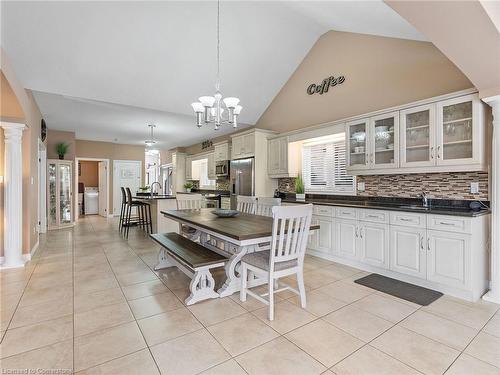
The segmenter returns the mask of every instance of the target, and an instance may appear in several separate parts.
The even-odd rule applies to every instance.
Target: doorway
[[[109,205],[110,201],[109,196],[110,177],[109,172],[109,159],[91,158],[75,158],[76,191],[77,191],[75,202],[75,219],[89,215],[97,215],[105,217],[109,216],[110,209]]]
[[[136,193],[142,185],[142,161],[122,160],[114,160],[113,165],[113,216],[119,216],[120,212],[122,196],[120,188],[123,187],[127,187],[131,189],[132,194]]]

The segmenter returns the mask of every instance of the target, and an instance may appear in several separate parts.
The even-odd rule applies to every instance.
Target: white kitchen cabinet
[[[229,160],[229,149],[228,142],[224,142],[219,144],[215,144],[214,149],[214,161],[216,162]]]
[[[249,134],[245,134],[232,137],[232,159],[235,159],[254,156],[255,148],[255,136],[254,132]]]
[[[426,277],[426,252],[425,248],[426,236],[426,230],[418,228],[398,226],[390,226],[390,270],[425,279]]]
[[[278,178],[293,177],[297,177],[299,168],[301,148],[295,143],[289,143],[288,137],[282,137],[278,138],[273,138],[268,140],[268,162],[267,164],[269,177]]]
[[[429,104],[400,111],[400,142],[401,146],[400,159],[401,168],[434,166],[436,163],[436,104]]]
[[[314,250],[318,250],[318,241],[319,235],[318,230],[312,230],[314,231],[310,231],[308,239],[307,248],[307,249]],[[318,216],[313,216],[311,220],[311,225],[319,225],[319,221],[317,217]]]
[[[317,250],[323,252],[332,253],[334,248],[334,219],[330,217],[316,216],[317,223],[320,227],[317,237],[318,237],[317,242]]]
[[[350,259],[358,259],[359,255],[357,250],[358,228],[358,223],[356,220],[340,219],[335,220],[335,237],[336,243],[335,250],[338,255]]]
[[[358,170],[365,170],[370,168],[369,161],[368,132],[369,122],[369,118],[366,118],[346,123],[346,124],[347,160],[347,169],[351,171]]]
[[[377,170],[382,169],[387,169],[399,167],[399,112],[393,112],[372,117],[370,119],[368,146],[369,151],[370,149],[369,163],[370,167]]]
[[[215,154],[213,153],[211,153],[207,155],[207,175],[208,179],[212,180],[216,180],[217,176],[216,175],[215,158]]]
[[[188,156],[186,159],[185,164],[186,162],[185,171],[185,176],[186,180],[191,180],[193,179],[192,170],[192,158]]]
[[[382,268],[389,268],[389,226],[385,224],[366,222],[360,222],[358,238],[360,258],[361,262]]]
[[[470,235],[466,234],[429,230],[427,234],[427,280],[452,287],[463,288],[469,287],[470,281],[471,248],[470,241]]]

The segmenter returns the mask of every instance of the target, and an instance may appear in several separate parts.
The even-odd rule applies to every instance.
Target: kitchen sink
[[[429,210],[430,208],[431,207],[426,207],[418,205],[401,205],[400,207],[404,209],[416,210],[425,211]]]

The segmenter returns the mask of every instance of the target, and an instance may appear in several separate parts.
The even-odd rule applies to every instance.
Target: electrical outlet
[[[478,194],[479,192],[479,182],[471,182],[470,187],[470,193],[473,194]]]
[[[358,182],[357,185],[357,190],[363,192],[361,191],[365,191],[365,182]]]

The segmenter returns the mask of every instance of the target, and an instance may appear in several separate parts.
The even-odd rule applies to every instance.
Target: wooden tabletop
[[[220,218],[211,213],[212,208],[205,208],[194,210],[171,210],[161,211],[165,216],[175,220],[214,232],[239,241],[268,237],[272,236],[272,227],[273,219],[269,217],[242,213],[240,213],[236,216],[231,218]],[[319,225],[311,225],[310,229],[313,230],[319,229]]]

